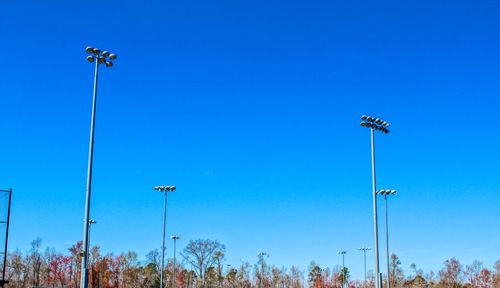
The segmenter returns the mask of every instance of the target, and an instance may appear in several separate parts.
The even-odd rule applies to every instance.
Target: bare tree
[[[392,253],[390,259],[390,279],[391,287],[402,287],[404,280],[404,276],[403,271],[401,267],[401,262],[396,254]],[[417,275],[418,275],[417,271],[415,271],[416,276]],[[415,270],[416,270],[416,264],[415,266]]]
[[[444,269],[440,271],[440,282],[443,286],[451,288],[460,287],[461,278],[462,274],[462,266],[459,261],[455,258],[451,258],[451,259],[445,261],[445,267]]]
[[[30,273],[31,273],[31,280],[32,280],[31,284],[36,287],[40,286],[41,282],[41,276],[43,261],[40,251],[42,241],[41,238],[37,238],[31,242],[31,246],[30,253],[28,257]]]
[[[217,260],[218,253],[225,253],[225,246],[217,241],[207,239],[205,240],[200,239],[196,240],[191,240],[181,254],[184,259],[193,266],[194,270],[196,274],[200,279],[199,287],[206,287],[206,274],[209,268],[214,266]]]

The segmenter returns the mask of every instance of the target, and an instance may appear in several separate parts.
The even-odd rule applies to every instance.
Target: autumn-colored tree
[[[72,286],[78,288],[80,283],[81,267],[82,256],[81,252],[82,252],[83,243],[82,241],[78,241],[77,243],[71,246],[68,250],[69,250],[72,261],[70,271],[70,276],[72,284]]]
[[[321,268],[313,262],[310,266],[308,277],[309,287],[318,288],[324,288],[325,285],[324,280],[322,273],[323,272]]]
[[[459,261],[455,258],[452,258],[448,260],[444,261],[445,267],[444,269],[440,271],[440,284],[448,288],[457,288],[461,287],[462,267],[462,266]]]
[[[500,288],[500,260],[497,260],[494,264],[494,270],[492,279],[493,285],[494,288]]]
[[[61,285],[59,286],[64,287],[67,285],[70,278],[70,272],[72,259],[70,256],[58,255],[49,263],[50,270],[49,274],[48,283],[50,285]]]
[[[11,286],[20,287],[26,287],[29,281],[29,277],[28,268],[23,258],[22,253],[18,250],[10,255],[10,259],[9,264],[12,269],[12,273],[8,277]]]

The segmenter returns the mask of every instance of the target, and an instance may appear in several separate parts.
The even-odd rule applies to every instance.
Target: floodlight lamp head
[[[94,61],[94,57],[89,55],[89,56],[86,57],[86,59],[89,63],[93,63]]]
[[[86,50],[87,53],[92,54],[93,54],[93,49],[95,48],[88,46],[87,46],[85,50]]]
[[[106,58],[107,57],[110,55],[110,52],[106,51],[103,51],[102,54],[102,56]]]
[[[116,60],[117,56],[116,54],[112,53],[109,54],[109,59],[112,60]]]
[[[94,53],[94,55],[98,56],[99,55],[101,51],[97,48],[94,48],[92,52]]]
[[[105,65],[108,69],[109,68],[113,66],[113,62],[107,61],[106,60]]]
[[[367,116],[366,115],[362,115],[361,118],[361,120],[365,121],[367,118]]]

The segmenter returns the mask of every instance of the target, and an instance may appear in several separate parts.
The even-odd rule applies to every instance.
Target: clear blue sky
[[[205,238],[216,239],[226,244],[228,262],[236,266],[242,259],[255,263],[257,252],[268,251],[270,264],[305,267],[313,260],[325,267],[340,264],[339,249],[349,250],[346,260],[356,278],[362,276],[362,254],[356,249],[364,244],[373,247],[369,131],[358,126],[361,114],[373,114],[391,122],[392,134],[377,136],[377,160],[379,187],[396,188],[401,193],[390,201],[391,250],[399,255],[407,272],[412,262],[425,270],[440,268],[445,259],[455,256],[467,264],[478,258],[490,267],[500,256],[500,169],[499,97],[500,87],[500,3],[496,1],[303,1],[105,1],[97,4],[85,1],[1,1],[0,125],[0,186],[14,188],[10,248],[28,249],[30,241],[39,236],[48,245],[62,252],[82,236],[93,66],[85,61],[85,45],[93,45],[119,54],[114,68],[101,70],[97,115],[92,215],[99,223],[93,228],[92,243],[101,245],[104,252],[135,250],[142,256],[161,243],[162,196],[151,189],[154,185],[175,184],[179,190],[169,196],[167,234],[181,234],[180,248],[190,239]],[[367,264],[373,268],[372,253]]]

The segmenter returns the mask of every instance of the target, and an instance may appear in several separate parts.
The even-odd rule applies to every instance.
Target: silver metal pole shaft
[[[172,287],[175,288],[176,276],[176,239],[174,236],[174,248],[173,265],[173,276]]]
[[[373,192],[372,190],[373,198],[374,224],[374,238],[375,250],[374,248],[375,256],[375,276],[376,274],[375,288],[382,288],[379,281],[380,277],[379,272],[379,259],[378,236],[378,229],[377,206],[376,183],[375,160],[375,147],[374,130],[375,129],[371,128],[371,143],[372,165],[372,182]]]
[[[366,261],[366,249],[362,251],[364,251],[364,277],[365,283],[366,285],[367,277],[367,273],[366,268],[367,270]]]
[[[345,269],[345,257],[344,259],[345,254],[342,254],[342,287],[344,288],[345,286],[345,274],[346,276]]]
[[[92,173],[94,142],[95,117],[96,111],[97,84],[98,82],[98,72],[99,62],[96,58],[95,63],[94,87],[93,90],[92,113],[91,117],[90,136],[88,158],[87,182],[86,189],[86,196],[85,209],[84,220],[83,243],[83,252],[81,270],[81,277],[80,288],[88,288],[88,263],[89,245],[88,232],[89,228],[91,195]]]
[[[164,206],[163,225],[162,245],[162,255],[160,277],[160,288],[163,288],[164,276],[164,269],[165,249],[165,243],[166,223],[166,219],[167,199],[167,192],[165,189],[164,194]]]
[[[387,288],[389,288],[391,287],[390,274],[390,264],[389,242],[388,223],[388,212],[387,195],[384,195],[385,205],[385,209],[386,215],[385,214],[386,233],[386,246],[387,274]]]

